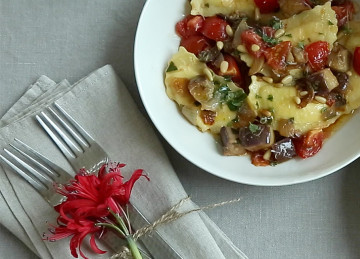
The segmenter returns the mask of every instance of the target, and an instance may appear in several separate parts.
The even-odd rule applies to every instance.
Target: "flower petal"
[[[107,252],[100,249],[99,248],[96,243],[95,238],[95,233],[91,235],[90,242],[91,249],[96,253],[99,254],[103,254]]]

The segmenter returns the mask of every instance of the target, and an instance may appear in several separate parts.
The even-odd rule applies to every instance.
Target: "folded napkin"
[[[123,170],[126,180],[134,169],[142,168],[147,172],[150,178],[149,182],[142,178],[136,182],[131,197],[131,201],[152,223],[188,194],[184,190],[161,145],[154,132],[151,124],[142,116],[125,87],[114,71],[111,66],[104,66],[72,86],[65,80],[57,84],[47,77],[43,76],[38,80],[0,121],[0,146],[2,150],[16,137],[28,144],[68,171],[73,172],[67,161],[32,116],[55,100],[85,128],[107,152],[112,160],[128,164]],[[22,241],[28,247],[41,258],[71,258],[68,239],[52,242],[42,241],[42,235],[47,232],[48,223],[54,223],[57,215],[49,204],[45,202],[37,192],[23,180],[5,166],[1,166],[0,171],[0,209],[2,213],[0,222]],[[184,259],[210,258],[247,258],[202,211],[189,214],[174,221],[158,227],[160,233]],[[105,258],[110,257],[110,253],[100,256],[85,252],[91,258]],[[186,209],[198,208],[191,201],[186,204]]]

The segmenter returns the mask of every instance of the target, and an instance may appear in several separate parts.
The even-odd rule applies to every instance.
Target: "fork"
[[[82,168],[86,168],[90,172],[98,170],[103,164],[108,162],[109,158],[105,151],[101,148],[84,128],[78,123],[62,108],[55,102],[53,105],[48,107],[46,112],[44,111],[37,115],[36,114],[36,119],[58,147],[73,168],[76,172]],[[145,236],[141,238],[146,247],[151,249],[152,255],[156,258],[183,259],[160,234],[156,229],[151,233],[151,238]],[[134,205],[129,204],[131,216],[132,216],[132,224],[136,229],[151,224]]]
[[[54,191],[54,184],[64,184],[70,180],[72,176],[38,152],[33,149],[18,139],[14,138],[14,144],[9,144],[12,149],[3,148],[10,159],[0,154],[0,157],[5,163],[22,177],[40,193],[49,204],[56,205],[60,203],[64,200],[63,196]]]
[[[36,119],[62,152],[76,173],[82,168],[86,168],[90,171],[96,171],[104,164],[108,162],[108,156],[104,150],[94,140],[69,114],[56,103],[54,103],[52,107],[50,105],[47,109],[50,113],[41,112],[40,115],[36,115]],[[61,127],[65,129],[64,131]]]

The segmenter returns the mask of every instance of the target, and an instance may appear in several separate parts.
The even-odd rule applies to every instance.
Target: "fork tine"
[[[33,157],[29,155],[22,150],[21,150],[17,147],[11,144],[9,145],[11,146],[30,160],[36,164],[47,173],[53,176],[57,176],[58,177],[62,174],[66,174],[66,172],[61,168],[52,162],[35,150],[30,147],[20,140],[16,138],[14,140],[21,145],[23,149],[25,149],[29,152],[36,157],[40,159],[40,161],[37,160]],[[43,163],[39,162],[42,161]]]
[[[39,115],[37,115],[35,116],[37,120],[43,128],[48,134],[55,143],[59,148],[66,158],[70,159],[75,158],[75,156],[74,152],[67,147],[62,141],[47,125]]]
[[[50,183],[53,181],[50,177],[45,174],[42,174],[37,170],[23,160],[19,158],[19,157],[9,150],[5,148],[4,147],[4,151],[11,157],[15,160],[22,166],[26,169],[33,175],[38,179],[45,184],[45,185]]]
[[[67,114],[65,112],[59,105],[55,106],[60,113],[61,115],[49,106],[48,109],[58,120],[66,129],[72,136],[83,149],[89,147],[90,145],[86,138],[88,136],[83,136],[79,131],[79,133],[74,130],[74,128],[80,131],[75,125],[74,126],[75,121]],[[65,117],[69,122],[69,123],[65,121],[62,117]]]
[[[6,158],[0,154],[0,158],[11,168],[22,177],[31,185],[38,191],[41,193],[47,189],[46,185],[45,185],[41,182],[36,180],[14,164]]]
[[[61,107],[55,102],[54,105],[57,109],[58,111],[62,113],[62,114],[74,127],[89,144],[94,141],[94,140],[90,134],[77,122]]]

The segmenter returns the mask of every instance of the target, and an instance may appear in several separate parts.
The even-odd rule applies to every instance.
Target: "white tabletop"
[[[249,186],[231,182],[215,177],[191,164],[172,149],[164,140],[164,146],[185,188],[194,201],[200,205],[204,205],[240,197],[244,198],[240,203],[207,211],[207,213],[240,249],[251,258],[327,258],[360,258],[360,177],[359,172],[360,160],[329,176],[315,181],[291,186],[279,187],[263,187]],[[72,82],[76,81],[104,64],[111,64],[126,84],[141,110],[146,114],[141,102],[135,83],[133,64],[133,45],[137,22],[145,0],[64,0],[60,1],[48,0],[0,0],[0,117],[19,98],[28,86],[43,74],[58,82],[65,78]],[[36,258],[4,228],[0,226],[0,258]],[[154,36],[159,33],[154,28]]]

